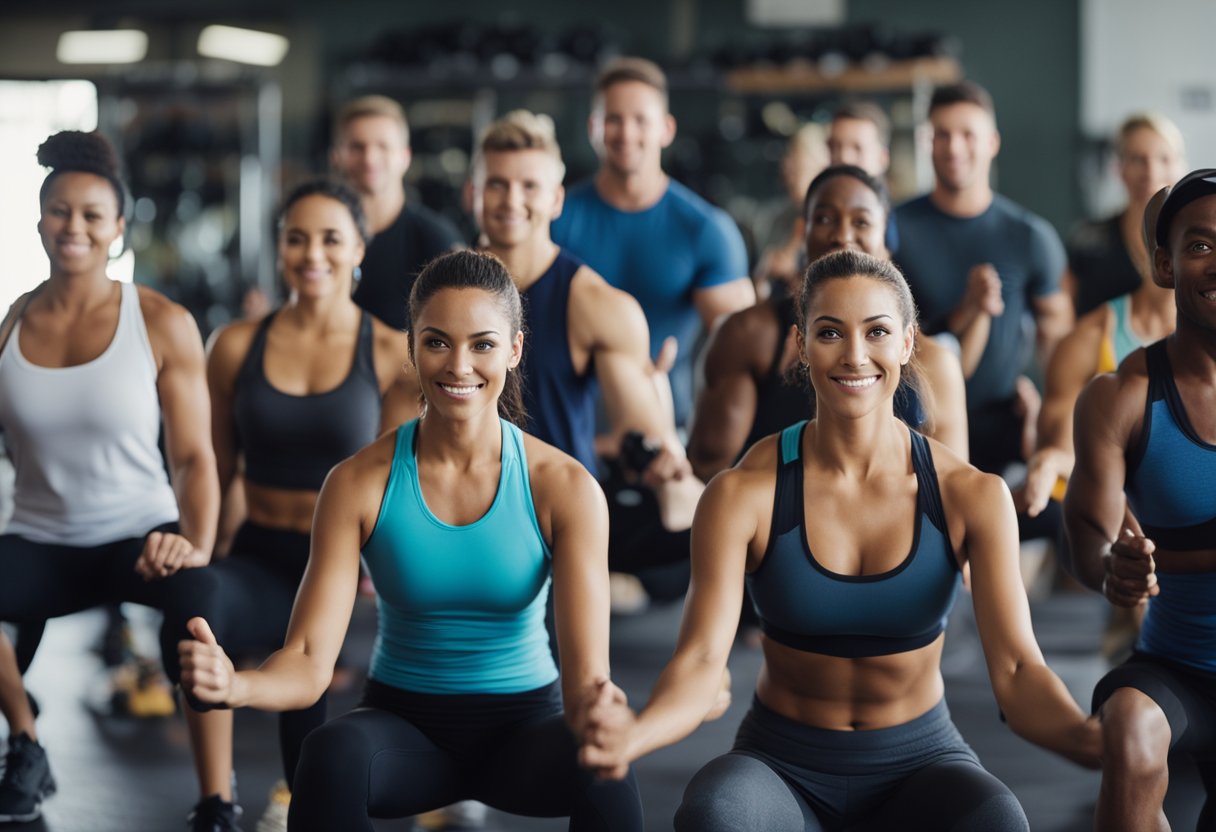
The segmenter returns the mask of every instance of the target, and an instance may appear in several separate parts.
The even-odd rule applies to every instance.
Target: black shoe
[[[217,794],[201,800],[189,813],[187,820],[191,832],[242,832],[236,822],[242,813],[241,807],[232,802],[225,801]]]
[[[41,801],[56,792],[56,785],[50,771],[46,753],[42,746],[23,732],[10,738],[3,777],[0,781],[0,823],[33,821],[41,815]]]

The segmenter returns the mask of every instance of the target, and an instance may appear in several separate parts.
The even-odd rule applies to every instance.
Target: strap
[[[784,466],[798,461],[800,457],[800,447],[803,430],[808,420],[803,420],[782,430],[780,441],[781,454],[780,465]]]
[[[0,327],[0,352],[2,354],[16,325],[22,318],[31,301],[39,294],[46,285],[46,281],[44,281],[15,302]]]

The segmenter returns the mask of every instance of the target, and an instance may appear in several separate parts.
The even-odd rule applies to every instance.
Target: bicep
[[[1114,415],[1117,381],[1114,376],[1100,376],[1085,388],[1077,402],[1073,430],[1075,462],[1065,498],[1064,508],[1066,517],[1071,521],[1080,521],[1102,531],[1109,541],[1117,537],[1126,506],[1123,490],[1126,472],[1124,450],[1126,438]]]
[[[164,422],[166,450],[171,463],[175,464],[201,453],[211,453],[211,404],[207,385],[204,354],[201,339],[192,318],[182,311],[160,329],[166,334],[159,345],[162,359],[157,385]]]
[[[734,336],[734,330],[727,326],[717,330],[710,343],[705,363],[705,385],[698,396],[689,442],[689,455],[700,477],[707,479],[719,470],[729,466],[742,450],[755,419],[758,400],[758,387],[750,366],[743,356],[747,349]],[[707,464],[716,470],[706,470]]]

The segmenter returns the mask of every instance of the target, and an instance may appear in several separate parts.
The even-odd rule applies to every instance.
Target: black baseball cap
[[[1216,194],[1216,169],[1197,169],[1187,174],[1172,187],[1161,206],[1156,222],[1155,237],[1158,246],[1166,246],[1170,226],[1177,213],[1184,207],[1199,198]]]

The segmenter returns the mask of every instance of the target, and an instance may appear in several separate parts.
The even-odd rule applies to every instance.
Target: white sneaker
[[[256,826],[256,832],[286,832],[291,793],[284,781],[280,780],[275,784],[270,793],[268,804]]]

